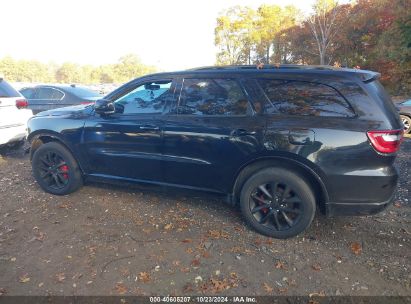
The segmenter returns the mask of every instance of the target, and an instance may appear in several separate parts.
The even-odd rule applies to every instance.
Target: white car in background
[[[28,104],[26,99],[16,90],[0,77],[0,146],[2,145],[18,143],[24,142],[27,134],[27,122],[33,115],[32,111],[27,109]]]

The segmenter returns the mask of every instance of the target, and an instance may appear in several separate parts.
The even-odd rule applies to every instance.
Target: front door
[[[144,181],[162,181],[162,117],[169,104],[173,102],[174,94],[174,86],[171,79],[153,79],[148,81],[140,82],[130,88],[114,101],[116,113],[108,116],[95,115],[93,119],[87,120],[84,127],[83,152],[89,165],[86,169],[90,175],[114,178],[123,178]]]
[[[217,78],[211,77],[186,78],[182,80],[177,107],[174,114],[166,115],[163,127],[164,133],[164,167],[165,181],[172,184],[222,192],[229,191],[235,175],[240,167],[255,156],[262,148],[261,144],[264,130],[265,122],[256,114],[256,110],[250,102],[238,79],[221,77]]]

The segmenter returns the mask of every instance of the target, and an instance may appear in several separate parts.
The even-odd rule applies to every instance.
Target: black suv
[[[378,80],[379,74],[369,71],[324,67],[286,65],[282,66],[266,66],[262,69],[251,66],[208,67],[179,72],[154,74],[130,81],[94,104],[51,110],[36,115],[28,122],[33,173],[40,186],[49,193],[63,195],[76,191],[86,180],[139,182],[215,192],[226,195],[231,202],[239,204],[246,221],[260,233],[277,238],[285,238],[297,235],[310,225],[317,209],[329,215],[364,215],[379,212],[391,203],[397,183],[397,173],[393,164],[402,139],[403,127],[395,108]]]

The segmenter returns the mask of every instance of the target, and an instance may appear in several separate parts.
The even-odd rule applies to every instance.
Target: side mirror
[[[95,112],[101,115],[107,115],[114,114],[115,112],[115,108],[114,103],[108,100],[104,99],[100,99],[96,101],[94,106]]]

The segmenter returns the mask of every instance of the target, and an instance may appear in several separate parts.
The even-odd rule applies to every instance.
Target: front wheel
[[[411,118],[407,116],[403,115],[400,115],[401,120],[403,124],[404,129],[404,133],[407,134],[409,134],[411,131]]]
[[[68,149],[56,142],[50,142],[40,146],[34,153],[32,160],[32,168],[35,179],[43,190],[49,193],[57,195],[65,195],[74,192],[82,186],[82,177],[80,169],[76,161]]]
[[[240,197],[240,204],[243,215],[248,224],[254,228],[259,233],[272,237],[282,239],[293,237],[307,229],[310,225],[314,217],[316,209],[315,197],[311,188],[304,178],[294,172],[281,168],[268,168],[260,171],[249,178],[243,186]]]

